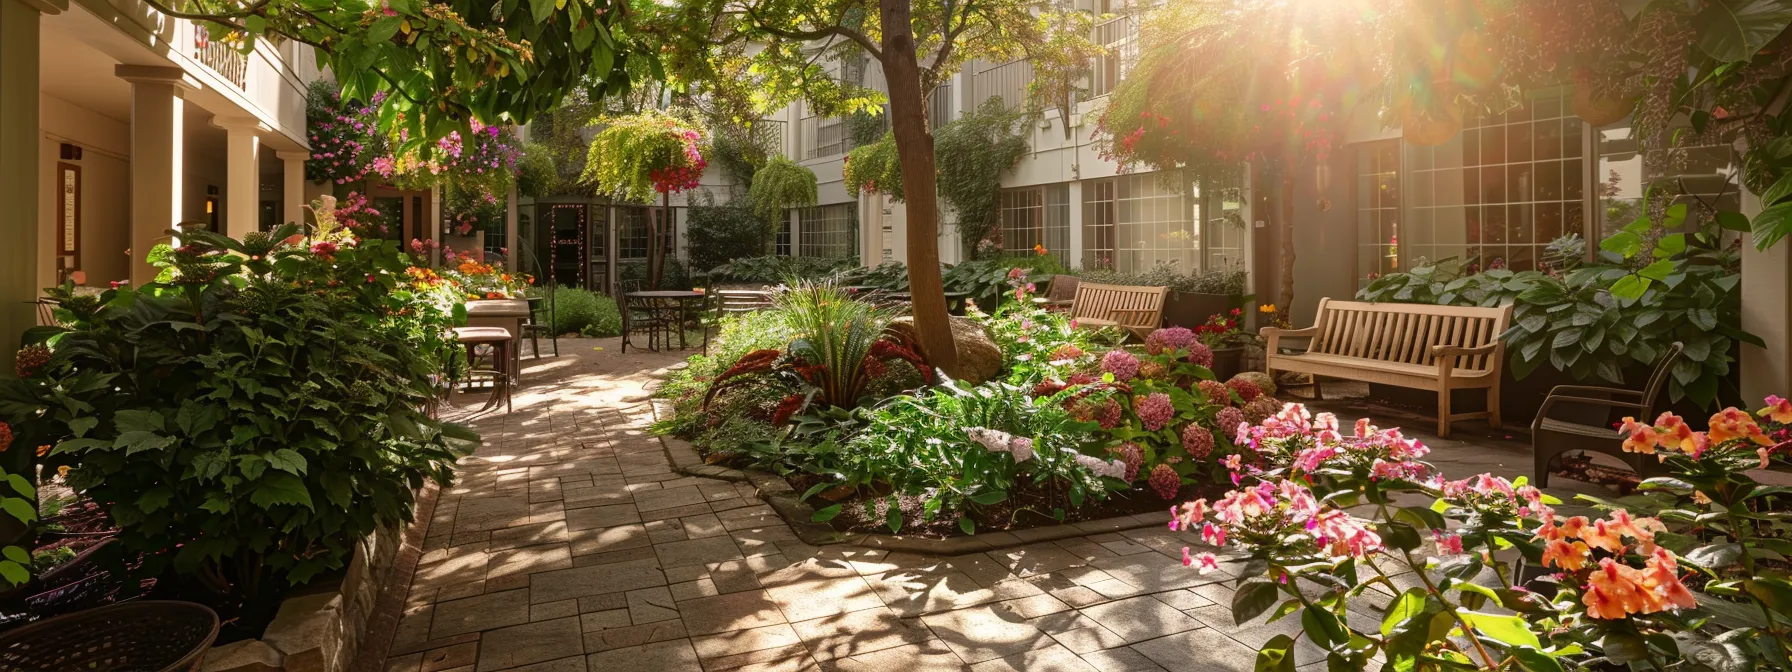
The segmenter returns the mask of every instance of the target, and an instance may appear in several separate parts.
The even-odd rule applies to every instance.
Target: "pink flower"
[[[1227,534],[1225,529],[1210,522],[1204,524],[1202,531],[1202,540],[1212,546],[1224,546],[1227,539]]]
[[[1214,357],[1212,350],[1204,344],[1197,342],[1190,346],[1189,350],[1188,361],[1195,364],[1205,367],[1212,367]]]
[[[314,255],[328,259],[333,258],[333,255],[339,251],[338,247],[335,243],[327,241],[320,241],[313,244],[310,249]]]
[[[1131,380],[1136,377],[1140,367],[1140,362],[1134,355],[1123,350],[1114,350],[1109,352],[1102,358],[1100,366],[1103,371],[1114,375],[1115,379],[1123,382]]]
[[[1168,424],[1175,414],[1175,409],[1171,399],[1166,393],[1152,393],[1141,398],[1135,399],[1134,409],[1145,429],[1149,431],[1158,431]]]
[[[1152,470],[1148,482],[1151,488],[1162,498],[1170,501],[1176,497],[1181,486],[1181,478],[1169,464],[1159,464]]]
[[[1196,424],[1191,424],[1182,431],[1181,437],[1183,446],[1190,456],[1198,460],[1205,460],[1214,448],[1215,442],[1213,435],[1209,430]]]
[[[1182,547],[1183,563],[1184,567],[1197,566],[1200,573],[1204,574],[1219,569],[1218,557],[1209,552],[1204,552],[1191,556],[1188,547]]]
[[[1216,425],[1221,432],[1237,433],[1240,427],[1246,425],[1243,411],[1235,407],[1227,407],[1220,410],[1215,417]]]
[[[1199,343],[1198,339],[1194,332],[1184,327],[1170,327],[1156,330],[1146,337],[1145,346],[1148,354],[1157,355],[1175,351],[1185,350]]]
[[[1254,383],[1248,380],[1238,378],[1234,378],[1226,383],[1234,392],[1238,394],[1239,398],[1246,403],[1253,401],[1262,393],[1260,388]]]
[[[1434,531],[1433,536],[1440,555],[1459,555],[1463,553],[1463,544],[1460,535],[1452,534],[1446,534]]]
[[[1120,460],[1126,465],[1124,480],[1130,483],[1136,479],[1143,462],[1143,457],[1141,449],[1137,444],[1129,442],[1119,447],[1115,452]]]

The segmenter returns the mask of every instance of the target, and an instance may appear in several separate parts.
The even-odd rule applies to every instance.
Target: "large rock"
[[[204,656],[201,672],[279,672],[283,670],[283,654],[260,640],[241,640],[229,644],[213,647]]]
[[[1265,396],[1275,396],[1277,391],[1277,386],[1271,376],[1264,372],[1249,371],[1240,373],[1232,377],[1232,380],[1245,380],[1255,384]]]
[[[957,353],[956,366],[942,369],[947,376],[975,385],[992,379],[1001,371],[1003,363],[1002,353],[980,324],[967,318],[951,317],[949,323]],[[891,322],[889,329],[901,334],[913,343],[919,341],[912,317],[901,317]]]

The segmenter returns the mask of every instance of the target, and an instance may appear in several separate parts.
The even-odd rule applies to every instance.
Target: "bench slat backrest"
[[[1109,315],[1118,310],[1155,312],[1160,321],[1163,307],[1168,291],[1168,287],[1109,285],[1082,282],[1077,285],[1072,307],[1072,316],[1081,318],[1112,319]],[[1126,319],[1128,324],[1138,320]],[[1142,324],[1134,326],[1148,326]]]
[[[1467,307],[1418,304],[1337,301],[1325,299],[1320,304],[1312,346],[1309,352],[1388,362],[1429,366],[1435,365],[1432,346],[1443,345],[1473,348],[1493,343],[1506,330],[1510,315],[1510,307]],[[1498,365],[1501,352],[1463,358],[1456,369],[1485,371]]]

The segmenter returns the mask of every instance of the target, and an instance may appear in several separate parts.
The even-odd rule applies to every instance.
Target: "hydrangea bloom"
[[[1095,419],[1103,429],[1116,429],[1123,421],[1123,409],[1120,403],[1112,398],[1104,401],[1096,411]]]
[[[1210,403],[1230,407],[1232,400],[1231,390],[1226,384],[1211,380],[1202,380],[1197,383],[1198,389],[1204,394]],[[1228,427],[1222,425],[1220,429],[1231,431]]]
[[[1139,368],[1139,377],[1146,380],[1155,380],[1163,378],[1167,374],[1167,370],[1161,363],[1154,361],[1144,361]]]
[[[1167,464],[1159,464],[1151,471],[1148,484],[1162,499],[1169,500],[1176,498],[1181,486],[1180,476]]]
[[[1237,407],[1228,407],[1220,410],[1216,415],[1215,419],[1218,429],[1222,432],[1230,434],[1236,433],[1241,425],[1245,424],[1245,413]]]
[[[1142,465],[1143,459],[1142,451],[1137,444],[1129,442],[1122,445],[1112,452],[1125,464],[1126,468],[1123,479],[1130,483],[1135,480]]]
[[[1260,388],[1253,382],[1249,380],[1239,378],[1235,378],[1226,382],[1226,385],[1238,394],[1239,398],[1247,404],[1258,398],[1262,393]]]
[[[1211,367],[1213,364],[1214,356],[1212,350],[1204,344],[1196,342],[1189,349],[1188,361],[1195,364],[1205,367]]]
[[[1134,400],[1134,409],[1145,429],[1149,431],[1157,431],[1166,426],[1174,416],[1175,410],[1173,403],[1168,395],[1163,393],[1152,393]]]
[[[1190,424],[1180,433],[1183,446],[1190,456],[1198,460],[1205,460],[1211,453],[1215,445],[1215,441],[1211,432],[1198,424]]]
[[[1031,438],[1017,437],[1002,431],[978,427],[974,427],[966,430],[971,439],[992,452],[1008,452],[1017,464],[1035,457],[1034,442]]]
[[[1157,330],[1148,335],[1145,340],[1146,352],[1153,355],[1163,354],[1167,352],[1185,350],[1194,345],[1199,345],[1198,336],[1192,331],[1183,327],[1171,327]]]
[[[1123,350],[1115,350],[1109,352],[1102,358],[1100,366],[1104,372],[1112,374],[1118,381],[1129,381],[1136,377],[1140,367],[1140,363],[1136,356]]]
[[[1126,466],[1124,462],[1117,460],[1105,461],[1092,456],[1077,454],[1073,458],[1076,463],[1099,477],[1122,479],[1126,472]]]

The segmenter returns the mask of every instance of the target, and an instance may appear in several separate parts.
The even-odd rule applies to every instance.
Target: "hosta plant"
[[[54,352],[48,362],[0,393],[0,414],[28,417],[33,435],[53,447],[44,458],[45,468],[66,466],[68,485],[98,503],[119,530],[119,550],[143,554],[142,571],[157,576],[169,569],[228,599],[266,599],[283,587],[344,566],[358,541],[378,527],[410,521],[416,489],[430,481],[447,484],[454,461],[477,436],[428,416],[441,361],[433,345],[457,316],[427,298],[435,288],[406,273],[408,260],[391,240],[358,240],[339,227],[294,240],[295,224],[270,234],[252,234],[239,242],[201,231],[182,233],[183,246],[165,254],[159,282],[113,289],[95,297],[76,294],[71,286],[50,291],[62,326],[34,331]]]

